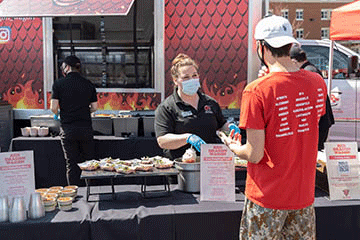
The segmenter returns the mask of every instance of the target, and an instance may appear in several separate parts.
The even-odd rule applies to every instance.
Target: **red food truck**
[[[69,0],[5,0],[0,3],[0,69],[1,73],[0,94],[0,101],[5,101],[11,104],[13,111],[14,127],[27,125],[31,116],[51,114],[49,107],[52,83],[60,76],[59,62],[68,55],[75,54],[82,60],[83,75],[95,84],[97,88],[99,110],[96,114],[116,114],[120,111],[139,111],[143,113],[153,111],[163,99],[172,93],[173,86],[170,74],[171,61],[180,52],[186,53],[197,61],[200,67],[200,76],[203,91],[217,100],[223,109],[229,111],[238,117],[242,91],[247,82],[256,79],[260,64],[256,56],[253,38],[253,28],[263,14],[264,1],[232,0],[222,1],[212,0]]]

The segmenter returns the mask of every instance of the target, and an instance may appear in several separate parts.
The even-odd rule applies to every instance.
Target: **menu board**
[[[29,202],[30,196],[35,190],[34,168],[33,157],[33,151],[21,151],[17,152],[8,152],[0,153],[0,196],[7,196],[10,200],[14,197],[24,197],[25,202],[27,207]]]
[[[235,175],[234,154],[226,145],[222,144],[201,144],[200,182],[200,201],[235,201]]]
[[[0,15],[3,17],[37,17],[60,16],[96,16],[113,15],[124,16],[128,14],[135,0],[101,0],[103,1],[95,0],[0,0]]]
[[[359,174],[360,163],[358,157],[358,148],[356,142],[333,142],[329,143],[325,143],[326,164],[328,181],[329,185],[330,200],[341,200],[360,199],[360,172]]]

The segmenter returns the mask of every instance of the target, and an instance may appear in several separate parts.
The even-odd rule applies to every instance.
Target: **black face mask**
[[[268,65],[265,63],[264,56],[264,44],[261,40],[260,44],[261,48],[261,55],[263,56],[260,56],[259,51],[259,44],[257,47],[257,53],[258,57],[260,60],[262,64],[263,65],[267,67],[268,69]]]

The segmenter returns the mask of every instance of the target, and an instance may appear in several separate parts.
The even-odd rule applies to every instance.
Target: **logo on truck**
[[[10,42],[11,36],[11,29],[10,27],[2,26],[4,27],[0,27],[0,44],[3,44],[8,42],[9,40]]]
[[[331,92],[330,98],[330,102],[332,107],[340,108],[341,106],[341,92],[338,87],[335,87]]]

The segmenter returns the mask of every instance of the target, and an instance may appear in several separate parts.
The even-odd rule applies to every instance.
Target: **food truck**
[[[264,1],[231,0],[227,1],[201,0],[110,0],[103,1],[86,0],[6,0],[0,2],[0,49],[1,53],[0,62],[1,80],[0,87],[0,100],[8,102],[12,106],[15,125],[21,126],[23,120],[29,120],[31,116],[51,114],[49,107],[52,83],[61,76],[60,61],[70,54],[74,54],[81,59],[83,75],[96,85],[99,109],[96,114],[116,114],[120,111],[152,112],[162,100],[172,93],[173,87],[170,73],[171,61],[180,52],[187,54],[196,60],[199,65],[202,90],[217,100],[223,109],[235,110],[237,116],[240,105],[242,91],[248,80],[255,80],[259,63],[255,53],[255,46],[252,38],[254,25],[261,18]]]
[[[0,1],[0,48],[1,52],[0,59],[1,82],[0,87],[0,102],[4,101],[11,105],[14,125],[3,127],[0,132],[13,127],[15,136],[20,134],[20,128],[29,125],[31,118],[37,116],[52,115],[49,107],[52,83],[62,76],[59,67],[62,59],[71,54],[77,55],[82,61],[82,74],[97,87],[99,109],[97,115],[116,115],[122,112],[135,112],[139,115],[151,115],[161,101],[172,93],[173,87],[170,73],[171,61],[179,53],[185,53],[194,58],[199,65],[200,78],[203,91],[217,100],[227,117],[238,118],[242,91],[247,83],[256,79],[260,64],[256,54],[255,44],[252,37],[255,25],[264,14],[265,1],[230,0],[226,1],[206,0],[111,0],[104,1],[86,0],[19,0]],[[342,140],[340,136],[350,136],[349,134],[331,130],[329,139]],[[337,111],[336,120],[347,119],[346,113]],[[100,123],[102,127],[102,133],[111,134],[112,130],[106,129],[109,124]],[[338,99],[339,93],[333,88],[332,100]],[[348,97],[357,95],[341,94],[342,102]],[[347,54],[344,62],[353,56]]]

